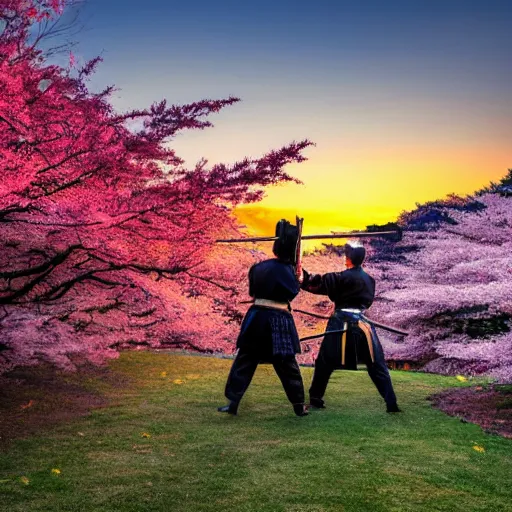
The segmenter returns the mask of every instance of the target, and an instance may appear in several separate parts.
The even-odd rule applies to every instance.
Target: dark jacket
[[[304,279],[301,286],[304,290],[317,294],[326,295],[335,303],[335,309],[326,326],[326,331],[335,331],[342,330],[345,324],[347,325],[346,344],[344,355],[342,351],[342,334],[328,334],[323,339],[318,356],[325,363],[334,368],[356,370],[358,363],[372,364],[369,342],[372,346],[374,360],[379,363],[384,361],[384,355],[375,329],[371,327],[371,338],[370,342],[358,325],[357,315],[340,311],[342,309],[366,309],[370,307],[375,297],[375,280],[359,266],[340,272],[327,273],[323,275],[312,275],[304,270]],[[346,364],[341,365],[343,356]]]
[[[359,266],[351,268],[341,272],[333,272],[322,275],[312,275],[304,270],[304,278],[301,288],[312,293],[326,295],[335,303],[335,309],[351,308],[364,309],[369,308],[373,302],[375,295],[375,280]]]
[[[296,353],[300,353],[299,337],[291,313],[283,310],[253,305],[249,309],[244,318],[237,341],[237,348],[255,353],[264,361],[276,356],[292,356]],[[249,271],[249,294],[256,299],[265,299],[283,303],[291,302],[301,290],[292,265],[277,259],[269,259],[253,265]]]

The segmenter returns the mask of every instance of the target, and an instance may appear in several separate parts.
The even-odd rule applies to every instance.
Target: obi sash
[[[341,362],[342,366],[345,366],[346,345],[347,332],[349,328],[349,324],[360,327],[366,338],[371,359],[373,364],[375,362],[374,345],[374,330],[371,324],[366,317],[362,314],[362,310],[354,309],[350,309],[340,309],[336,310],[335,314],[339,312],[344,320],[341,341]]]

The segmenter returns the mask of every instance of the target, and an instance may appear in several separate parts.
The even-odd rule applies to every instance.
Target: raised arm
[[[303,281],[300,287],[304,290],[314,294],[325,295],[330,295],[330,293],[333,288],[335,277],[335,273],[317,274],[310,274],[303,268]]]

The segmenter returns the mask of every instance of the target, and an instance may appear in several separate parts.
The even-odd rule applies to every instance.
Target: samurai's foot
[[[307,406],[303,404],[293,404],[293,408],[296,415],[300,417],[309,415]]]
[[[387,407],[386,412],[391,413],[398,413],[403,411],[398,407],[397,403],[393,403],[395,404],[387,404]]]
[[[237,415],[238,407],[239,404],[235,402],[231,401],[230,402],[229,404],[218,408],[218,412],[227,413],[233,415]]]
[[[310,406],[317,409],[325,409],[325,403],[322,399],[316,398],[310,398]]]

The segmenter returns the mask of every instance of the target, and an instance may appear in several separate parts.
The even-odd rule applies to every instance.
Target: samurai
[[[325,409],[324,395],[332,372],[337,369],[357,370],[357,364],[365,364],[370,377],[386,404],[386,410],[390,413],[400,412],[388,369],[385,362],[383,350],[374,327],[362,313],[372,305],[375,295],[375,279],[361,268],[366,255],[365,248],[356,243],[344,245],[346,270],[318,275],[313,275],[304,270],[301,289],[314,294],[327,295],[334,304],[335,309],[328,322],[325,335],[316,360],[313,378],[309,392],[311,407]]]
[[[252,266],[249,271],[249,294],[254,300],[243,320],[236,344],[238,351],[230,371],[225,388],[225,395],[229,402],[225,406],[217,408],[219,412],[236,415],[241,401],[250,383],[258,365],[262,363],[271,363],[281,382],[287,397],[297,416],[304,416],[308,414],[305,402],[303,381],[295,355],[301,351],[298,334],[291,311],[290,303],[299,293],[300,285],[294,265],[295,255],[300,236],[299,228],[282,219],[276,226],[276,239],[273,245],[274,258],[260,262]]]

